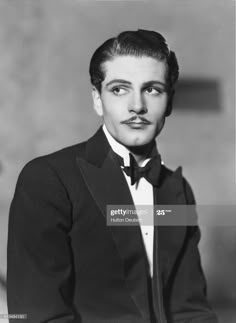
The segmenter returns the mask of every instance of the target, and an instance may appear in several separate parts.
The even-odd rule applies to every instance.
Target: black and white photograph
[[[235,102],[235,0],[0,0],[0,240],[0,322],[51,323],[236,323],[236,189]]]

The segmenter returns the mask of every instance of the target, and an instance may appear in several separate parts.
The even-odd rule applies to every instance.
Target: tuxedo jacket
[[[34,159],[25,166],[19,177],[10,210],[8,244],[7,292],[9,314],[26,314],[28,319],[23,322],[38,323],[171,323],[216,323],[217,321],[206,299],[206,283],[201,267],[198,249],[200,234],[197,226],[154,226],[154,272],[152,280],[148,273],[148,262],[139,226],[108,226],[106,219],[106,205],[132,205],[133,201],[126,180],[120,167],[115,159],[110,146],[101,128],[96,134],[86,142],[66,148],[52,154]],[[190,186],[181,174],[181,167],[173,172],[163,166],[155,193],[156,204],[169,205],[194,204],[194,198]],[[11,318],[10,322],[19,322]]]

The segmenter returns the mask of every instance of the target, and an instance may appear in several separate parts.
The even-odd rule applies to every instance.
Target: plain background
[[[102,42],[124,30],[149,29],[161,32],[167,39],[170,46],[176,53],[179,61],[181,78],[216,82],[218,86],[218,108],[198,107],[186,109],[176,108],[173,113],[167,120],[164,130],[158,139],[158,146],[165,164],[173,169],[181,165],[194,190],[197,202],[201,205],[223,205],[227,214],[227,205],[235,205],[236,188],[235,181],[235,8],[234,0],[158,0],[148,1],[40,0],[0,0],[0,231],[0,273],[1,277],[0,294],[0,313],[7,313],[5,290],[7,231],[9,206],[14,192],[16,181],[20,171],[27,161],[33,158],[76,143],[87,138],[95,132],[100,123],[92,108],[91,89],[88,73],[88,66],[92,53]],[[233,322],[236,313],[230,312],[229,307],[236,303],[236,226],[230,228],[227,224],[223,227],[203,227],[200,248],[203,266],[207,277],[209,297],[222,318],[223,323]],[[209,97],[209,102],[215,102],[213,97]]]

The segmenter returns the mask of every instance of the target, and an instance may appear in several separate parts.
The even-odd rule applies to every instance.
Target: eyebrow
[[[157,80],[150,80],[150,81],[143,83],[142,86],[145,87],[151,86],[155,84],[157,84],[163,86],[166,90],[167,88],[167,84]],[[127,85],[131,85],[133,84],[129,81],[122,79],[114,79],[110,81],[106,84],[106,87],[108,87],[113,84],[118,83],[124,84]]]
[[[107,87],[115,83],[120,83],[124,84],[131,85],[132,83],[123,79],[114,79],[110,81],[106,84],[106,88]]]

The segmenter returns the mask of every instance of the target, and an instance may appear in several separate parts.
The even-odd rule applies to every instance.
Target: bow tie
[[[131,185],[133,185],[140,180],[141,177],[144,177],[148,182],[154,186],[157,186],[161,168],[161,159],[159,154],[155,155],[152,159],[150,159],[144,167],[139,167],[135,159],[132,154],[128,154],[130,155],[130,166],[123,166],[123,159],[119,156],[118,160],[123,167],[122,168],[126,174],[126,175],[131,177]]]

